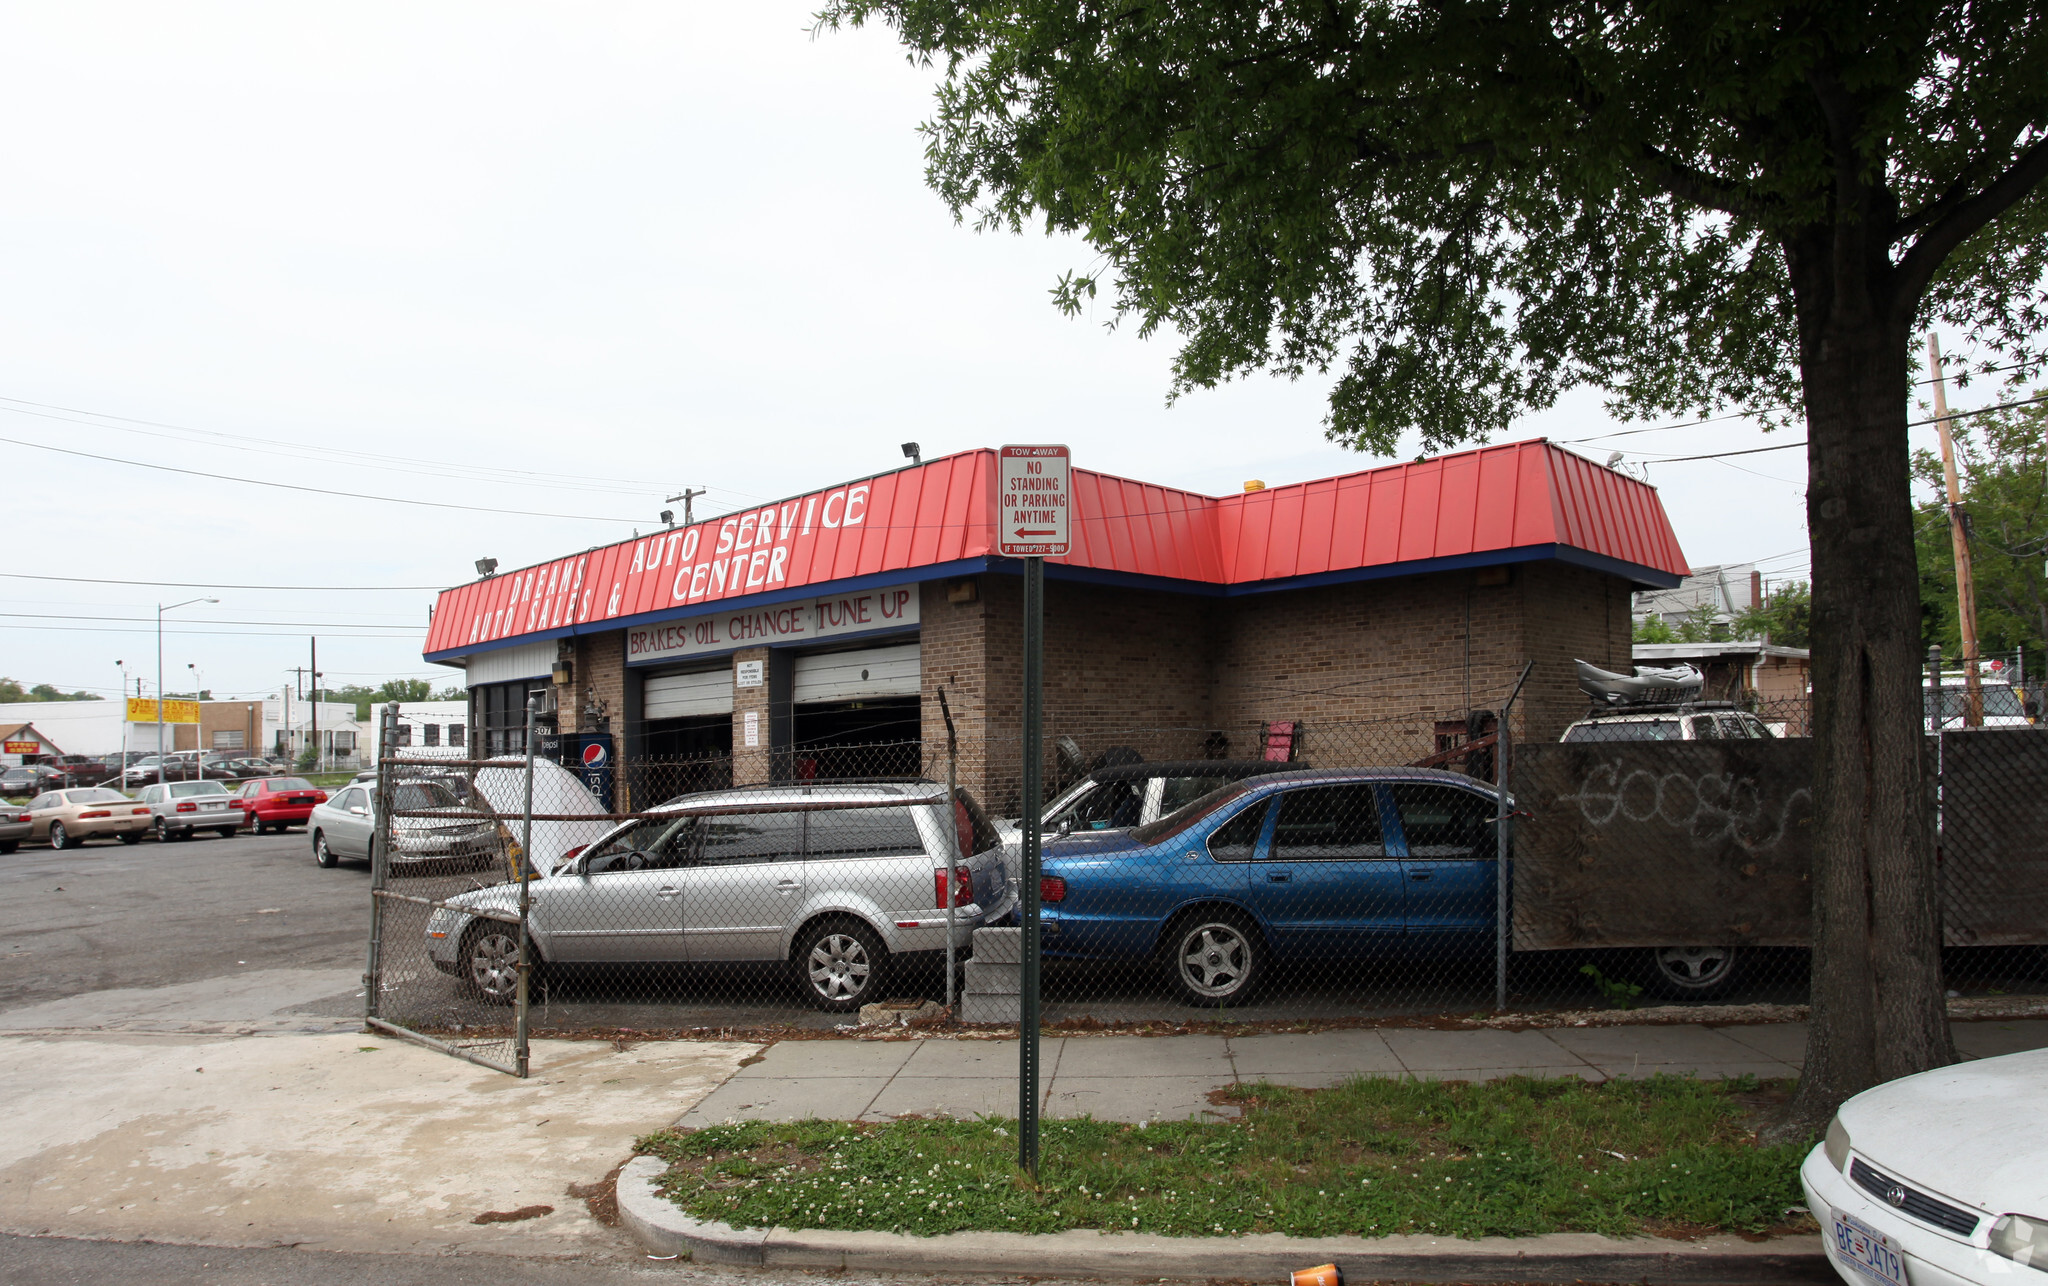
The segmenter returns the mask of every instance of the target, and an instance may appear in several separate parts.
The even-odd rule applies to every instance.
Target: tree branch
[[[1965,241],[2048,178],[2048,138],[2044,138],[2020,154],[2006,171],[1972,197],[1962,201],[1924,233],[1898,263],[1895,273],[1896,298],[1910,310],[1917,309],[1918,301],[1942,263]]]
[[[1760,206],[1737,189],[1699,170],[1669,157],[1656,147],[1647,143],[1642,145],[1636,167],[1645,177],[1670,194],[1694,204],[1758,223],[1762,222]]]

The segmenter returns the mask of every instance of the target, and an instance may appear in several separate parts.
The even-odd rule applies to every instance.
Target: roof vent
[[[1266,485],[1263,481],[1254,479],[1243,482],[1242,490],[1246,493],[1262,492],[1266,489]]]

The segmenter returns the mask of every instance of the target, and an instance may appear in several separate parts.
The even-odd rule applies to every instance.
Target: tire
[[[142,832],[131,831],[120,833],[119,838],[121,843],[125,845],[133,845],[138,844],[142,836]]]
[[[469,992],[479,999],[491,1004],[511,1004],[516,997],[519,935],[517,927],[499,921],[483,920],[474,924],[464,935],[459,962],[461,976]]]
[[[17,851],[19,842],[18,840],[6,840],[0,842],[0,856],[11,855]]]
[[[313,856],[317,865],[325,869],[332,869],[337,866],[339,860],[328,845],[323,832],[315,831],[312,843]]]
[[[235,838],[238,832],[238,828],[232,827],[219,828],[217,834],[224,839],[230,839]]]
[[[1212,1008],[1242,1003],[1261,983],[1266,964],[1266,950],[1260,932],[1239,912],[1210,909],[1182,917],[1170,931],[1166,940],[1166,958],[1174,988],[1184,1004]]]
[[[50,845],[53,850],[65,850],[76,846],[77,842],[72,839],[61,822],[54,821],[49,825],[48,836]]]
[[[1706,1000],[1724,995],[1733,985],[1741,960],[1741,950],[1732,946],[1668,946],[1645,951],[1642,971],[1647,989],[1663,998],[1679,1000]]]
[[[878,997],[888,955],[878,935],[865,923],[842,919],[823,921],[813,926],[800,938],[795,957],[806,1000],[822,1011],[840,1013],[854,1012]]]
[[[158,817],[152,820],[151,832],[156,841],[160,843],[168,842],[169,838],[168,829],[162,817]]]

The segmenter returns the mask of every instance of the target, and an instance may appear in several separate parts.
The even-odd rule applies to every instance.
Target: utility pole
[[[321,768],[321,753],[318,727],[319,681],[320,676],[317,667],[317,637],[309,637],[311,652],[309,660],[309,668],[313,681],[312,699],[309,708],[310,728],[315,757],[315,772]]]
[[[1983,717],[1982,689],[1978,672],[1979,661],[1975,597],[1971,558],[1961,499],[1938,337],[1930,331],[1928,342],[1933,389],[1944,471],[1957,581],[1958,612],[1963,654],[1965,689],[1964,724],[1968,727],[1982,727]]]
[[[679,500],[684,504],[684,517],[682,525],[686,527],[693,524],[693,509],[692,504],[694,497],[704,495],[706,488],[686,488],[681,494],[667,498],[667,503],[673,503]]]

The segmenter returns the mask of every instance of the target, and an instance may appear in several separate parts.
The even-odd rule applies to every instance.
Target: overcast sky
[[[919,135],[932,83],[881,30],[810,36],[811,0],[712,4],[109,5],[86,2],[0,7],[0,436],[110,459],[2,444],[9,518],[0,571],[55,576],[307,586],[309,591],[201,589],[0,578],[0,676],[113,693],[121,659],[155,689],[154,608],[203,593],[222,599],[171,612],[163,657],[174,692],[192,664],[219,696],[274,693],[316,632],[329,685],[445,672],[419,660],[429,590],[355,592],[323,587],[454,585],[486,554],[510,568],[653,527],[664,498],[689,485],[711,488],[700,515],[901,464],[898,443],[917,439],[928,456],[1007,441],[1067,441],[1078,464],[1212,493],[1328,475],[1375,463],[1323,441],[1324,382],[1259,378],[1165,406],[1172,345],[1057,314],[1048,287],[1092,257],[1074,241],[974,234],[925,189]],[[1803,452],[1794,451],[1649,468],[1694,564],[1769,558],[1771,574],[1804,574]],[[1736,422],[1584,445],[1670,455],[1780,443]],[[1512,437],[1584,438],[1616,429],[1589,392],[1518,425]],[[334,497],[140,468],[124,461],[483,509],[477,512]]]

